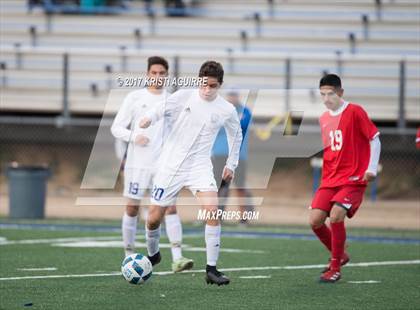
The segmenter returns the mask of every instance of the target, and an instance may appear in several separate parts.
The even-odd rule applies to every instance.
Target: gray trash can
[[[50,169],[45,166],[20,166],[15,164],[7,167],[7,175],[9,182],[9,218],[44,218],[45,203],[46,197],[46,188],[47,180],[50,175]]]

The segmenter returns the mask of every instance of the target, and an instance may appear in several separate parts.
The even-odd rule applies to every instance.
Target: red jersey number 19
[[[333,151],[340,151],[343,145],[343,138],[342,131],[340,130],[336,130],[334,131],[332,130],[329,132],[331,149]]]

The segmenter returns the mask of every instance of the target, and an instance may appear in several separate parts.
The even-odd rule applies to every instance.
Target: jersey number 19
[[[334,130],[336,131],[331,130],[329,133],[331,149],[333,151],[340,151],[343,145],[343,138],[342,131],[340,130]]]

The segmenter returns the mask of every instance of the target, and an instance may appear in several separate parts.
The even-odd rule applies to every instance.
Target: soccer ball
[[[149,259],[145,256],[141,254],[137,253],[138,254],[133,254],[126,257],[123,261],[121,267],[121,271],[123,276],[129,283],[134,284],[142,284],[150,278],[152,274],[152,265]]]

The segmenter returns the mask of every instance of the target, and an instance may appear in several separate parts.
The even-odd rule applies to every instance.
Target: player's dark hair
[[[222,65],[220,63],[213,61],[205,61],[207,62],[203,63],[200,69],[199,73],[199,77],[212,77],[217,79],[220,84],[224,83],[223,82],[224,72]]]
[[[162,57],[158,56],[153,56],[148,58],[148,62],[147,71],[149,71],[152,65],[159,64],[157,65],[162,65],[168,72],[169,66],[167,60]]]
[[[336,89],[341,89],[342,86],[340,77],[338,75],[334,74],[326,74],[321,78],[319,87],[326,86],[331,86],[335,88]]]

